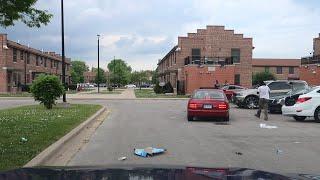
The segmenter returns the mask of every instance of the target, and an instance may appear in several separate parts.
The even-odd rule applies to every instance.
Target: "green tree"
[[[114,59],[116,60],[112,60],[107,66],[110,73],[110,82],[114,84],[117,84],[124,85],[130,82],[130,74],[132,70],[132,68],[124,61],[120,59]]]
[[[259,72],[255,74],[252,77],[252,83],[253,85],[257,85],[261,84],[265,81],[270,80],[276,80],[275,75],[270,72]]]
[[[86,62],[75,60],[77,61],[72,61],[71,63],[72,65],[70,71],[73,84],[82,83],[84,82],[84,74],[83,76],[84,72],[85,72],[89,70],[88,66],[84,63]]]
[[[158,82],[158,75],[157,71],[152,71],[152,78],[151,83],[153,84],[157,84]]]
[[[95,72],[96,72],[95,81],[95,83],[99,84],[104,83],[106,83],[106,79],[105,72],[103,69],[99,68],[99,79],[97,75],[98,73],[98,69],[97,68],[93,68],[92,71]]]
[[[42,74],[34,80],[31,86],[31,92],[36,101],[40,101],[40,103],[45,105],[44,106],[48,109],[52,109],[52,107],[55,103],[55,99],[56,101],[65,91],[65,90],[61,82],[57,76],[53,75],[46,75]]]
[[[131,77],[130,82],[136,84],[140,86],[140,90],[141,88],[141,86],[143,82],[148,83],[149,79],[148,81],[148,75],[147,73],[149,72],[145,71],[141,71],[139,72],[137,71],[133,71],[135,72],[131,73]]]
[[[13,26],[15,23],[15,21],[21,21],[29,27],[41,27],[42,24],[47,25],[50,21],[50,19],[54,16],[45,10],[40,10],[35,8],[35,3],[36,5],[37,0],[1,0],[0,3],[0,26],[5,27]]]

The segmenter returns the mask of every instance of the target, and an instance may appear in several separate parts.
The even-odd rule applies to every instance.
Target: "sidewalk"
[[[96,90],[88,92],[83,92],[75,94],[68,94],[67,97],[71,99],[136,99],[134,91],[134,89],[126,89],[120,94],[98,94]]]

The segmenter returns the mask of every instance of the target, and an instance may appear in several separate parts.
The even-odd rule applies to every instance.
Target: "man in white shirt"
[[[256,117],[260,118],[261,112],[263,108],[264,114],[264,120],[268,121],[268,103],[270,91],[270,88],[263,83],[263,85],[262,85],[258,88],[259,100],[259,109],[255,115]]]

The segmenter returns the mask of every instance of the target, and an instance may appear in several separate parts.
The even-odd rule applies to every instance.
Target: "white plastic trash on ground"
[[[260,128],[270,129],[274,129],[279,128],[277,126],[273,126],[262,123],[260,123]]]

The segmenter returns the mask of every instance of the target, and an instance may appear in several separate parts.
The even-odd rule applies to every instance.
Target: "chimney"
[[[5,50],[9,49],[7,45],[7,34],[0,34],[0,39],[2,47],[0,48],[7,49]]]

